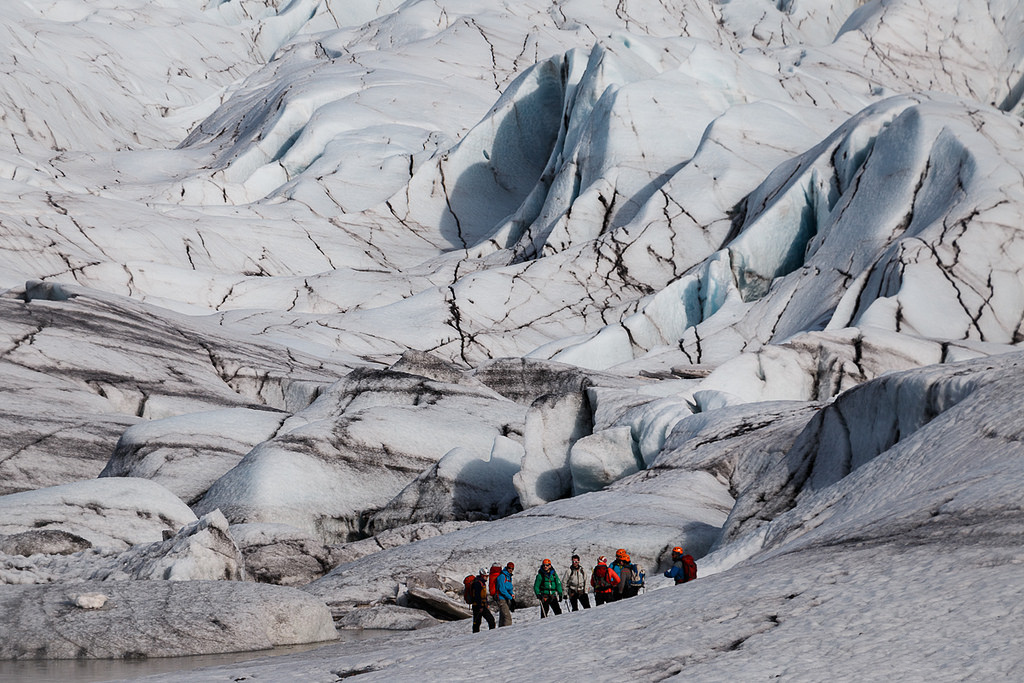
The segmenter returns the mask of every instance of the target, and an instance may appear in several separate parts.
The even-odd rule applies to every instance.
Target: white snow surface
[[[157,680],[443,680],[588,677],[599,680],[1016,680],[1024,678],[1024,467],[1019,408],[1024,392],[1024,6],[1013,0],[558,0],[14,0],[0,19],[0,543],[51,552],[4,556],[0,593],[12,583],[244,579],[242,547],[261,574],[294,583],[329,606],[339,623],[411,628],[434,623],[409,594],[413,586],[458,599],[464,574],[512,559],[523,603],[512,627],[469,637],[466,621]],[[637,598],[540,622],[531,603],[534,569],[547,556],[560,571],[576,551],[588,569],[621,546],[647,569],[648,591]],[[698,558],[699,581],[674,587],[662,575],[677,544]],[[18,624],[0,621],[0,635],[18,652]]]

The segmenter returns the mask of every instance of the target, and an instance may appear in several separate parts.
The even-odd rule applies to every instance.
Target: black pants
[[[543,595],[540,597],[541,603],[541,618],[546,617],[549,608],[554,611],[554,615],[560,615],[562,613],[557,595]]]
[[[490,629],[495,629],[495,619],[489,610],[486,605],[473,605],[473,633],[479,632],[481,627],[481,620],[486,619]]]
[[[578,611],[578,603],[582,605],[584,609],[589,609],[591,605],[590,606],[589,595],[585,592],[569,591],[568,595],[572,611]]]
[[[613,591],[607,591],[603,592],[595,592],[595,605],[599,606],[606,603],[612,602],[614,594]]]

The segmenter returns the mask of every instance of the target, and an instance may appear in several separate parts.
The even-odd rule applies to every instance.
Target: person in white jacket
[[[586,570],[580,564],[580,560],[579,556],[574,554],[571,559],[571,565],[564,575],[565,579],[564,583],[570,603],[572,611],[578,611],[578,604],[581,604],[585,610],[590,608]]]

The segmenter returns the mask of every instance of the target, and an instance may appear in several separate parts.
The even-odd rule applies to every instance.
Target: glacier
[[[0,20],[0,596],[0,676],[17,676],[28,659],[126,659],[253,651],[252,659],[157,675],[151,680],[463,680],[493,677],[745,680],[1011,680],[1024,675],[1019,604],[1024,587],[1024,471],[1017,397],[1024,386],[1024,8],[1010,0],[554,0],[16,0]],[[641,596],[540,622],[531,586],[542,557],[562,571],[576,552],[586,567],[624,547],[648,572]],[[461,577],[507,560],[517,565],[514,626],[469,636]],[[393,634],[257,659],[273,646],[335,641],[335,630],[386,629]],[[662,575],[677,544],[698,558],[698,582],[674,587]]]

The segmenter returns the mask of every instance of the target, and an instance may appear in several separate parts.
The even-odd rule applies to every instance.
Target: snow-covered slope
[[[98,557],[147,557],[164,568],[204,566],[201,549],[169,541],[197,519],[227,519],[226,557],[244,557],[249,575],[303,587],[351,624],[383,605],[423,607],[414,588],[455,593],[463,575],[493,561],[516,561],[518,590],[528,600],[539,559],[580,553],[588,565],[624,546],[649,570],[650,594],[629,602],[481,636],[508,659],[503,670],[444,639],[465,624],[436,626],[397,647],[391,640],[249,665],[263,677],[300,667],[311,680],[380,669],[379,677],[604,674],[650,680],[676,674],[708,680],[859,678],[885,677],[947,679],[1021,675],[1019,647],[997,648],[1021,623],[990,591],[1020,594],[1021,471],[1017,419],[1024,299],[1024,103],[1024,9],[1011,0],[789,0],[560,0],[372,0],[46,0],[13,3],[0,22],[0,573],[3,583],[141,578],[93,569]],[[668,590],[658,575],[680,543],[699,558],[700,582]],[[113,535],[117,515],[135,515],[141,536]],[[572,643],[555,663],[543,656],[542,642]],[[644,634],[597,642],[587,634],[624,629]],[[378,610],[374,619],[423,623]]]

